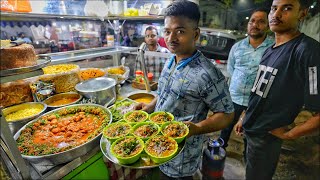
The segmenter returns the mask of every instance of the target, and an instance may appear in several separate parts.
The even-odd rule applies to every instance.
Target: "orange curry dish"
[[[166,136],[157,136],[148,140],[145,146],[145,151],[147,151],[147,153],[155,157],[166,157],[171,155],[177,151],[178,146],[177,142],[173,139]]]
[[[150,119],[154,122],[159,124],[164,123],[170,121],[174,120],[173,119],[170,115],[169,113],[163,112],[159,112],[159,113],[155,115],[151,118]]]
[[[183,137],[187,132],[187,130],[184,125],[183,127],[181,124],[175,123],[170,123],[170,124],[166,126],[163,130],[164,135],[168,135],[167,136],[176,138],[177,137]]]
[[[18,148],[22,154],[32,156],[54,154],[65,151],[85,143],[100,134],[105,126],[109,123],[110,119],[109,114],[102,108],[95,106],[75,106],[73,107],[67,107],[43,116],[36,121],[26,126],[26,127],[21,133],[17,140]]]
[[[57,100],[50,103],[48,103],[48,105],[53,106],[59,106],[69,104],[74,102],[78,100],[80,98],[63,98],[58,100]]]

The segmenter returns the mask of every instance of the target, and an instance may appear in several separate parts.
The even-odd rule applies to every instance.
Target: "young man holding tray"
[[[182,152],[172,160],[160,166],[161,173],[159,179],[191,179],[199,168],[202,152],[203,143],[205,139],[204,134],[220,130],[228,126],[233,117],[233,106],[225,78],[219,69],[216,68],[211,61],[204,56],[201,52],[196,50],[195,44],[199,37],[200,33],[198,26],[200,16],[199,7],[195,3],[185,0],[175,1],[166,8],[165,15],[164,37],[169,50],[174,54],[169,61],[167,61],[161,74],[158,87],[158,97],[153,100],[150,104],[139,103],[135,109],[141,109],[150,113],[154,111],[164,111],[172,113],[175,117],[175,121],[183,121],[188,125],[190,131],[184,148]],[[207,114],[210,109],[215,114],[207,118]]]

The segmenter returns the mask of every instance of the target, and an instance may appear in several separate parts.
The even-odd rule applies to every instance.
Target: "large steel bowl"
[[[38,113],[28,117],[21,119],[12,121],[8,121],[8,125],[13,135],[14,134],[22,127],[27,123],[32,120],[38,117],[46,111],[47,107],[47,105],[41,102],[28,102],[26,103],[25,103],[8,107],[2,110],[5,118],[8,114],[15,112],[19,110],[26,109],[31,107],[40,105],[42,106],[42,110]]]
[[[129,94],[128,98],[137,102],[149,103],[155,98],[155,95],[154,95],[150,93],[135,93],[130,95]],[[148,102],[145,101],[149,100],[148,101]]]
[[[79,94],[75,92],[68,92],[66,93],[62,93],[54,95],[44,100],[43,103],[47,104],[48,109],[50,110],[62,107],[69,105],[76,104],[82,99],[82,95]],[[65,98],[71,98],[78,99],[70,103],[61,105],[53,106],[55,105],[49,105],[55,101],[60,100]]]
[[[30,156],[21,154],[23,158],[36,165],[56,165],[65,163],[71,161],[76,158],[84,155],[97,146],[99,146],[99,141],[101,137],[102,133],[102,132],[94,138],[87,142],[81,145],[75,147],[66,151],[65,151],[55,154],[36,156]],[[72,105],[53,110],[42,115],[43,116],[56,112],[63,108],[79,106],[93,106],[101,108],[106,111],[109,115],[110,120],[108,124],[112,123],[112,115],[110,111],[106,108],[100,105],[94,104],[74,104],[76,105]],[[14,136],[14,139],[17,140],[20,135],[21,131],[25,129],[28,125],[42,117],[40,117],[36,119],[32,121],[31,121],[20,129]]]
[[[106,77],[100,77],[96,78],[93,78],[77,84],[75,88],[80,94],[87,98],[95,101],[96,103],[107,107],[107,106],[111,105],[115,102],[116,98],[116,90],[115,88],[116,84],[116,80]]]

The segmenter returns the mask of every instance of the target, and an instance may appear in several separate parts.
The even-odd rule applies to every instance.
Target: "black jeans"
[[[166,175],[161,171],[160,172],[160,177],[159,175],[160,180],[193,180],[193,177],[191,176],[182,177],[178,178],[173,178]]]
[[[246,133],[245,135],[247,142],[247,148],[246,153],[247,151],[246,170],[246,180],[257,180],[255,179],[264,180],[271,180],[276,168],[279,158],[281,150],[282,140],[268,133],[257,135],[258,134],[252,135]]]
[[[225,141],[224,142],[223,148],[226,148],[228,146],[228,142],[232,131],[235,124],[237,123],[240,116],[243,111],[247,109],[247,107],[245,106],[239,105],[235,103],[233,103],[235,111],[234,112],[234,118],[231,124],[226,128],[221,131],[220,138],[221,138]]]
[[[139,178],[139,180],[193,180],[193,177],[191,176],[181,177],[177,178],[173,178],[168,176],[162,172],[159,168],[160,167],[158,167],[150,169],[149,173],[146,174]]]

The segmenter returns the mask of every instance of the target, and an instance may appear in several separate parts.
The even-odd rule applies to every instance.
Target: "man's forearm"
[[[289,140],[290,139],[295,139],[300,137],[311,133],[315,131],[320,128],[320,113],[318,112],[317,112],[309,119],[304,123],[300,125],[296,126],[292,129],[286,133],[285,133]]]
[[[197,134],[203,134],[218,131],[227,127],[231,122],[234,117],[234,113],[228,113],[230,114],[224,113],[215,113],[215,114],[204,120],[196,124],[197,128],[198,127],[196,132],[194,133]]]

